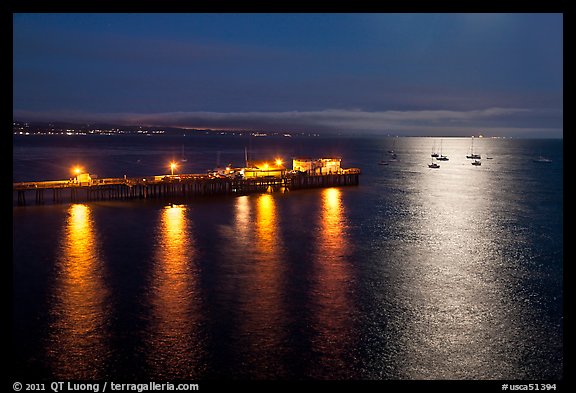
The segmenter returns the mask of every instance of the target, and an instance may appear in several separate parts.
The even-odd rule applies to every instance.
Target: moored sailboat
[[[533,159],[534,162],[541,163],[551,163],[552,161],[552,160],[541,155],[537,158]]]
[[[435,140],[432,148],[431,158],[435,158],[439,157],[439,155],[436,150],[436,142]]]
[[[440,168],[440,165],[434,162],[432,158],[432,162],[429,164],[428,165],[429,168],[436,169]]]
[[[474,136],[472,136],[471,141],[470,154],[465,157],[469,159],[473,159],[477,160],[482,158],[481,157],[479,154],[474,153]]]
[[[440,161],[448,161],[449,159],[448,157],[442,154],[442,141],[441,139],[440,148],[440,153],[438,157],[436,159]]]

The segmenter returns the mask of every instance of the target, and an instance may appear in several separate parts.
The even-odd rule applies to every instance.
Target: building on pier
[[[287,171],[282,162],[282,161],[278,159],[274,163],[270,163],[266,162],[254,164],[251,167],[243,168],[242,173],[244,179],[248,179],[268,177],[282,178],[285,177],[286,171]]]
[[[295,171],[304,172],[310,175],[314,175],[337,174],[341,172],[341,157],[321,158],[307,158],[299,157],[297,158],[293,158],[293,170]]]
[[[73,180],[74,183],[78,183],[77,184],[82,186],[86,185],[90,185],[92,182],[92,176],[88,173],[79,173]]]

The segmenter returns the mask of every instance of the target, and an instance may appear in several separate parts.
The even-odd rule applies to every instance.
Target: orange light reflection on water
[[[238,295],[241,300],[239,320],[240,324],[238,328],[243,331],[240,352],[242,354],[238,360],[255,375],[261,378],[269,378],[283,373],[277,368],[280,363],[277,358],[282,356],[284,319],[282,299],[282,278],[285,270],[282,264],[282,241],[278,226],[278,219],[275,198],[270,194],[263,194],[256,197],[241,197],[237,199],[236,218],[236,230],[238,247],[246,247],[248,261],[239,262],[243,270],[241,277],[243,281],[238,285],[241,290]]]
[[[200,314],[200,299],[197,288],[194,245],[186,214],[186,206],[175,205],[164,208],[161,212],[158,227],[159,233],[155,249],[151,305],[152,312],[151,333],[148,337],[148,360],[153,376],[165,378],[194,378],[201,370],[202,347],[197,336]]]
[[[281,347],[282,315],[282,297],[281,278],[283,274],[282,257],[281,253],[282,241],[279,231],[277,219],[276,202],[273,196],[269,194],[261,194],[256,201],[256,220],[255,245],[257,257],[253,284],[251,288],[253,304],[258,312],[249,322],[253,325],[248,329],[258,332],[260,339],[258,344],[262,346],[258,351],[264,364],[270,361],[266,358],[277,356],[269,349]]]
[[[322,208],[318,223],[320,229],[314,261],[314,276],[315,280],[314,299],[317,305],[316,324],[317,337],[313,341],[313,346],[322,355],[316,377],[321,377],[337,370],[347,370],[343,355],[348,346],[352,331],[349,315],[352,307],[348,291],[348,285],[350,278],[350,274],[347,257],[350,251],[350,246],[345,229],[345,211],[342,202],[341,190],[336,188],[322,189]]]
[[[98,238],[93,224],[91,207],[83,204],[74,204],[69,207],[64,233],[60,247],[59,268],[55,281],[53,304],[51,312],[54,321],[51,326],[51,332],[48,343],[47,353],[55,377],[71,379],[92,379],[102,377],[109,352],[107,337],[107,315],[106,306],[109,292],[103,276],[103,263],[99,252]]]

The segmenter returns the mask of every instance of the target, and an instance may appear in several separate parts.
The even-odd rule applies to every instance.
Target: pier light
[[[177,164],[175,162],[171,162],[170,165],[171,174],[173,177],[174,173],[174,169],[178,168],[177,167]]]
[[[268,170],[269,166],[268,162],[267,164],[266,162],[263,166],[264,170]]]
[[[73,174],[77,175],[76,176],[80,174],[81,172],[82,174],[82,168],[78,166],[75,166],[72,170]]]
[[[275,161],[276,166],[282,166],[283,162],[282,159],[278,158]]]

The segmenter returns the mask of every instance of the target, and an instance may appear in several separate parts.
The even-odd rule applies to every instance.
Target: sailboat
[[[435,140],[433,146],[432,150],[431,157],[435,158],[439,157],[439,155],[436,151],[436,142]]]
[[[182,145],[181,157],[180,161],[182,162],[186,162],[188,161],[186,157],[185,159],[184,152],[184,145]]]
[[[389,161],[394,161],[397,159],[397,155],[395,151],[396,143],[396,141],[398,137],[394,137],[392,145],[392,148],[387,152],[390,154],[390,158]],[[382,161],[384,161],[383,159]]]
[[[393,140],[393,142],[392,149],[388,150],[388,153],[395,154],[395,149],[394,151],[396,144],[396,138],[397,138],[396,136]]]
[[[442,155],[442,140],[439,142],[441,142],[440,147],[440,154],[436,159],[440,161],[447,161],[450,159],[446,156]]]
[[[430,165],[429,163],[428,166],[430,168],[436,169],[440,168],[440,165],[432,161]]]
[[[541,163],[551,163],[552,161],[552,160],[541,155],[537,158],[533,159],[534,162]]]
[[[379,160],[378,165],[389,165],[388,161],[386,161],[384,157],[384,153],[382,153],[382,157],[380,161]]]
[[[481,157],[479,154],[475,154],[474,151],[474,136],[472,136],[471,141],[470,154],[465,157],[469,159],[473,159],[477,160],[482,158]]]
[[[480,161],[476,159],[471,163],[471,164],[475,166],[479,166],[481,165],[481,161]]]

